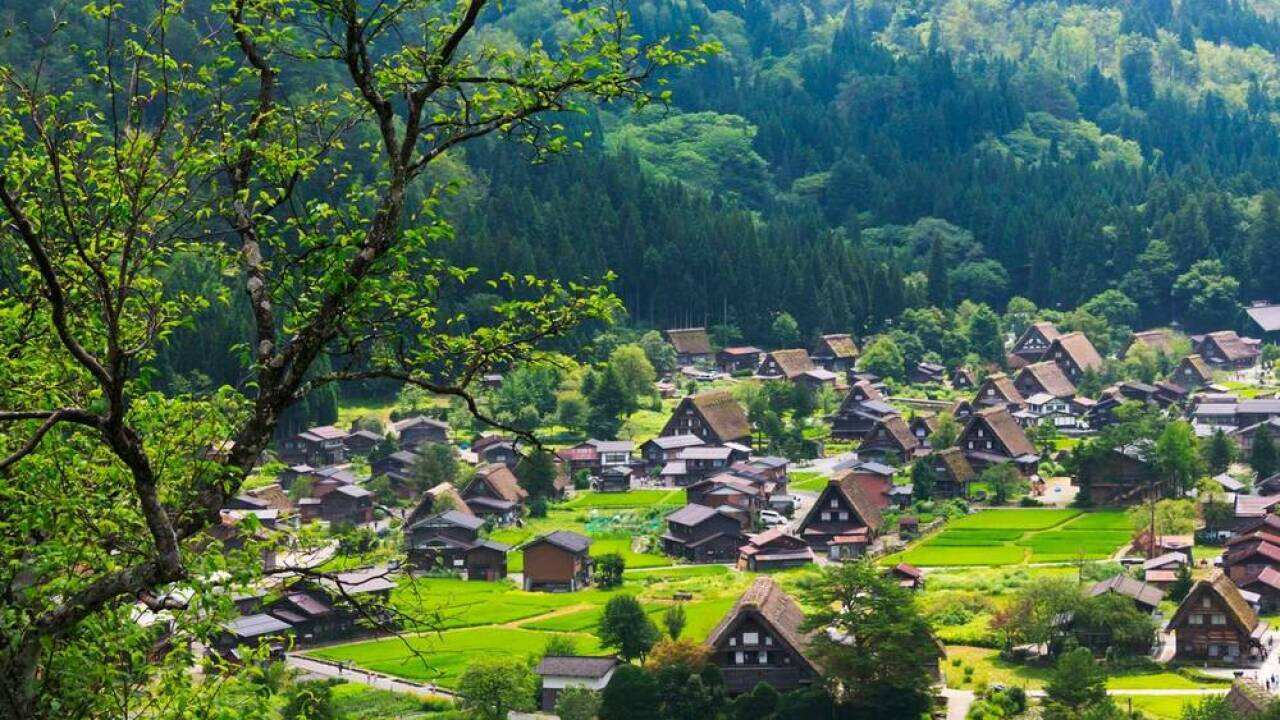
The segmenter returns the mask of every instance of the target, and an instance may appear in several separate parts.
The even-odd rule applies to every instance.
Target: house
[[[812,392],[817,392],[824,387],[836,388],[841,387],[839,375],[835,373],[822,368],[815,368],[802,373],[794,379],[794,382],[806,388]]]
[[[716,354],[716,365],[724,373],[731,374],[754,371],[759,364],[764,351],[754,346],[734,346],[724,348]]]
[[[886,402],[882,394],[870,381],[862,380],[853,385],[843,399],[839,408],[831,418],[831,436],[840,439],[861,440],[867,436],[882,419],[898,415],[898,410]]]
[[[684,397],[674,410],[659,436],[694,435],[702,439],[706,444],[723,445],[727,443],[739,443],[749,447],[751,443],[751,428],[745,411],[729,391],[719,390]]]
[[[974,388],[977,384],[977,376],[973,370],[964,366],[959,366],[952,374],[950,380],[952,388],[957,390]]]
[[[774,456],[758,456],[734,463],[731,467],[731,471],[736,475],[747,479],[758,485],[772,484],[772,491],[785,495],[789,483],[788,472],[789,462],[786,458]]]
[[[265,612],[275,618],[290,625],[296,645],[302,646],[331,641],[347,639],[361,630],[356,622],[356,613],[350,608],[341,606],[326,595],[315,590],[289,589],[266,607]]]
[[[1069,400],[1076,395],[1076,387],[1056,362],[1045,361],[1030,364],[1022,368],[1014,379],[1014,386],[1022,397],[1028,399],[1038,394],[1047,394],[1053,398]]]
[[[722,505],[714,508],[690,503],[666,516],[667,529],[661,538],[665,554],[692,562],[732,562],[738,557],[739,549],[745,542],[744,528],[749,524],[750,518],[746,513],[729,505]]]
[[[572,687],[600,692],[607,686],[615,671],[621,664],[617,658],[613,657],[546,655],[534,670],[541,680],[539,703],[542,711],[548,713],[554,712],[561,690]]]
[[[289,644],[289,640],[294,634],[293,628],[289,623],[267,613],[257,613],[238,617],[221,625],[212,643],[213,651],[226,660],[237,662],[243,659],[240,648],[245,647],[255,648],[265,644],[272,658],[282,658]]]
[[[853,553],[859,554],[878,534],[883,522],[879,508],[873,499],[867,496],[857,479],[857,475],[851,470],[842,473],[829,481],[798,526],[797,531],[810,547],[818,551],[827,552],[834,559],[842,559]],[[837,538],[846,538],[846,541],[836,543]],[[833,543],[841,546],[832,551]],[[862,543],[855,542],[860,536]]]
[[[700,446],[685,448],[678,453],[676,461],[682,464],[684,468],[683,480],[675,483],[679,485],[686,485],[728,469],[733,463],[747,458],[748,453],[727,445],[718,446]]]
[[[280,484],[273,483],[261,487],[245,490],[243,494],[261,502],[265,508],[274,509],[281,517],[293,514],[296,509],[292,501]]]
[[[1209,578],[1196,581],[1166,626],[1176,635],[1175,659],[1182,661],[1200,663],[1244,664],[1257,660],[1262,654],[1262,639],[1267,630],[1267,624],[1260,619],[1228,577],[1220,571],[1215,571]]]
[[[1251,579],[1241,584],[1240,588],[1242,592],[1249,592],[1258,596],[1257,604],[1260,611],[1270,613],[1280,609],[1280,571],[1273,567],[1268,566]]]
[[[802,566],[813,562],[814,558],[812,551],[802,539],[780,528],[775,528],[749,537],[746,543],[740,547],[737,565],[740,570],[758,572]]]
[[[946,369],[943,365],[936,363],[922,361],[912,368],[909,374],[909,382],[919,384],[937,383],[941,384],[945,378]]]
[[[612,465],[603,469],[593,484],[596,490],[600,492],[628,492],[631,488],[632,472],[629,466]]]
[[[1192,390],[1212,384],[1213,380],[1212,370],[1199,354],[1193,354],[1184,357],[1170,375],[1171,381],[1184,388]]]
[[[448,482],[443,482],[425,491],[417,504],[407,517],[405,521],[406,526],[411,525],[418,519],[452,510],[469,515],[474,515],[454,485]]]
[[[686,435],[678,435],[662,436],[650,439],[641,445],[639,449],[644,465],[649,468],[658,468],[669,462],[675,461],[681,450],[690,447],[704,446],[708,443],[696,435],[688,434]]]
[[[485,521],[471,514],[455,510],[449,510],[440,514],[421,518],[407,525],[405,531],[408,562],[419,570],[447,570],[463,574],[469,580],[498,580],[506,577],[509,546],[478,536]]]
[[[331,425],[325,425],[311,428],[286,439],[281,444],[281,460],[291,464],[303,463],[316,467],[345,463],[347,454],[345,443],[348,433]]]
[[[1238,534],[1230,539],[1222,557],[1222,569],[1232,581],[1241,587],[1250,582],[1266,569],[1280,570],[1280,532],[1269,527]]]
[[[414,465],[420,460],[420,456],[411,451],[401,450],[379,459],[370,462],[370,471],[372,477],[384,476],[389,478],[393,484],[403,484],[412,478]]]
[[[1273,416],[1264,421],[1258,422],[1229,431],[1228,435],[1240,446],[1243,456],[1247,457],[1252,451],[1255,440],[1260,434],[1265,433],[1270,437],[1273,443],[1280,442],[1280,416]],[[1236,417],[1240,417],[1238,407]]]
[[[1143,562],[1143,579],[1147,584],[1164,590],[1169,588],[1176,580],[1182,569],[1188,567],[1188,558],[1181,552],[1169,552],[1147,560]]]
[[[373,493],[357,485],[344,483],[336,486],[319,497],[302,498],[298,503],[301,522],[306,523],[316,520],[323,520],[330,523],[365,524],[373,521]]]
[[[1090,469],[1087,479],[1082,479],[1081,490],[1093,504],[1100,506],[1115,506],[1128,505],[1141,500],[1154,477],[1154,467],[1149,457],[1151,446],[1149,441],[1140,441],[1115,448],[1099,461],[1098,466]]]
[[[710,661],[720,669],[727,693],[736,695],[749,692],[762,682],[782,693],[811,685],[819,679],[821,669],[806,655],[810,642],[810,635],[802,631],[805,618],[802,610],[771,577],[763,576],[756,579],[708,636],[706,644],[710,651]]]
[[[615,466],[629,467],[633,459],[634,443],[629,440],[603,440],[589,439],[589,440],[556,452],[557,457],[568,465],[569,472],[574,473],[584,469],[593,475],[599,475],[604,468]]]
[[[758,378],[794,381],[804,374],[817,368],[805,349],[785,349],[764,353],[755,373]]]
[[[1241,369],[1251,367],[1256,363],[1261,353],[1257,341],[1242,338],[1234,331],[1219,331],[1192,337],[1193,348],[1211,367],[1231,369]]]
[[[916,461],[929,463],[934,472],[935,481],[934,492],[935,497],[944,498],[967,498],[969,494],[969,486],[976,478],[976,473],[960,448],[953,447],[930,454]]]
[[[1134,345],[1141,344],[1150,348],[1158,354],[1172,356],[1176,350],[1178,335],[1170,328],[1158,328],[1133,333],[1126,351]]]
[[[978,406],[974,401],[963,399],[957,399],[948,412],[957,420],[962,421],[968,418],[974,413]]]
[[[524,545],[522,551],[524,567],[524,581],[523,586],[525,590],[576,591],[590,584],[593,563],[589,553],[591,541],[588,537],[570,531],[558,530],[534,539]]]
[[[1073,332],[1061,335],[1052,342],[1043,359],[1057,363],[1072,384],[1078,382],[1086,371],[1100,372],[1103,367],[1103,359],[1089,339],[1081,332]]]
[[[1259,715],[1273,703],[1274,697],[1268,689],[1264,687],[1256,680],[1250,678],[1238,677],[1233,681],[1232,687],[1225,697],[1226,704],[1236,713],[1243,717],[1251,717]]]
[[[1023,429],[1003,406],[984,408],[968,418],[957,443],[975,469],[1006,462],[1014,462],[1021,472],[1028,474],[1033,473],[1039,461],[1039,457]]]
[[[363,429],[352,431],[345,439],[344,444],[348,456],[368,456],[384,438],[377,433]]]
[[[924,589],[924,573],[918,568],[906,563],[899,563],[892,568],[887,572],[891,577],[898,581],[899,586],[909,590],[916,591]]]
[[[1245,308],[1246,315],[1254,322],[1265,336],[1280,331],[1280,305],[1270,303],[1266,301],[1254,301],[1249,307]]]
[[[887,458],[902,461],[911,459],[920,446],[917,437],[913,434],[905,421],[898,415],[891,415],[879,421],[858,447],[859,457],[878,458]]]
[[[1024,403],[1024,399],[1012,380],[1004,373],[992,373],[978,387],[973,401],[976,406],[986,406],[1021,407]]]
[[[929,415],[917,415],[911,418],[908,424],[908,427],[911,433],[916,439],[917,445],[922,448],[930,448],[929,437],[938,426],[939,420],[937,415],[927,414]]]
[[[503,464],[513,469],[522,458],[515,442],[510,439],[497,435],[484,435],[472,443],[471,450],[476,455],[477,461],[482,464]]]
[[[846,373],[854,367],[859,351],[851,335],[847,334],[827,334],[819,337],[811,357],[814,363],[826,370],[837,373]]]
[[[485,519],[492,519],[496,524],[503,525],[512,523],[517,519],[528,494],[519,484],[516,477],[508,466],[496,463],[483,466],[477,470],[473,479],[461,493],[463,499],[474,514]]]
[[[760,485],[731,473],[722,473],[688,486],[686,490],[686,503],[715,508],[726,506],[736,509],[752,518],[768,503],[767,485]]]
[[[1030,325],[1014,343],[1010,352],[1009,363],[1011,367],[1018,367],[1041,360],[1052,344],[1061,334],[1053,323],[1045,322],[1038,322]]]
[[[1116,594],[1130,599],[1138,609],[1149,614],[1154,613],[1158,608],[1160,603],[1164,598],[1164,593],[1160,589],[1145,582],[1140,581],[1123,574],[1119,574],[1107,579],[1096,583],[1089,588],[1088,595],[1094,597],[1105,594]]]
[[[415,450],[420,446],[426,444],[450,444],[450,427],[446,422],[422,415],[416,415],[394,422],[392,426],[393,430],[398,437],[399,445],[402,450]]]
[[[676,351],[678,365],[685,366],[711,362],[713,357],[710,339],[704,326],[678,329],[669,329],[665,331],[666,338]]]

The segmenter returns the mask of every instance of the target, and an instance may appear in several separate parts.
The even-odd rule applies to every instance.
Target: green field
[[[684,505],[684,489],[659,489],[657,490],[634,490],[623,493],[604,493],[589,491],[578,492],[575,497],[559,506],[571,510],[648,508],[658,506],[678,507]]]
[[[788,489],[811,492],[819,492],[828,484],[828,478],[820,473],[811,471],[792,471],[788,473],[789,477]]]
[[[970,689],[983,682],[989,684],[998,683],[1030,689],[1042,689],[1052,672],[1049,667],[1031,666],[1001,660],[998,651],[986,648],[959,646],[948,646],[944,670],[948,687]],[[1137,689],[1146,690],[1224,688],[1224,683],[1202,682],[1172,671],[1162,670],[1120,670],[1108,677],[1107,688],[1120,690]],[[967,666],[973,668],[969,681],[965,682],[964,670]]]
[[[929,537],[904,552],[889,557],[892,562],[905,562],[920,566],[1003,566],[1031,563],[1067,562],[1078,559],[1100,559],[1108,557],[1131,538],[1124,512],[1114,511],[1083,512],[1076,510],[1046,509],[986,510],[954,520],[939,534]]]

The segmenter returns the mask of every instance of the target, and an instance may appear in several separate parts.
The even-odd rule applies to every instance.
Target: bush
[[[544,518],[547,516],[548,504],[545,498],[541,496],[534,496],[528,504],[529,517],[534,518]]]
[[[1042,507],[1043,503],[1031,496],[1023,496],[1018,503],[1020,507]]]

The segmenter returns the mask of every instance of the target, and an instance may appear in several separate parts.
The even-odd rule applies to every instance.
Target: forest
[[[1065,313],[1110,290],[1138,308],[1135,327],[1176,322],[1191,331],[1238,326],[1241,302],[1280,298],[1280,113],[1280,30],[1275,3],[1197,0],[1093,0],[1073,3],[1030,0],[781,0],[648,0],[628,4],[637,32],[646,39],[695,36],[719,48],[705,63],[665,73],[668,102],[637,113],[609,104],[557,117],[581,146],[541,163],[517,143],[476,142],[438,162],[414,190],[421,200],[433,186],[450,189],[441,206],[456,231],[439,249],[450,261],[477,271],[466,286],[440,301],[480,325],[500,296],[485,282],[507,274],[609,282],[637,329],[719,325],[721,339],[768,344],[779,313],[795,318],[803,339],[824,332],[881,333],[906,310],[974,301],[1004,313],[1011,299]],[[156,360],[160,382],[176,390],[212,388],[242,380],[246,314],[216,303],[199,313],[197,326],[175,333]],[[483,36],[506,43],[554,42],[567,34],[560,12],[573,4],[536,0],[490,8]],[[174,285],[233,304],[246,302],[217,267],[193,254],[172,265]],[[10,3],[4,22],[37,30],[54,20],[42,3]],[[192,3],[174,35],[194,45],[206,5]],[[577,354],[598,328],[589,328],[557,348]],[[32,49],[11,41],[9,55]]]

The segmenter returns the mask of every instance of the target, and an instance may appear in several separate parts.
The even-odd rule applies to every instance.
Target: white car
[[[775,527],[787,524],[788,520],[782,515],[775,511],[766,509],[761,511],[759,516],[762,522],[769,527]]]

